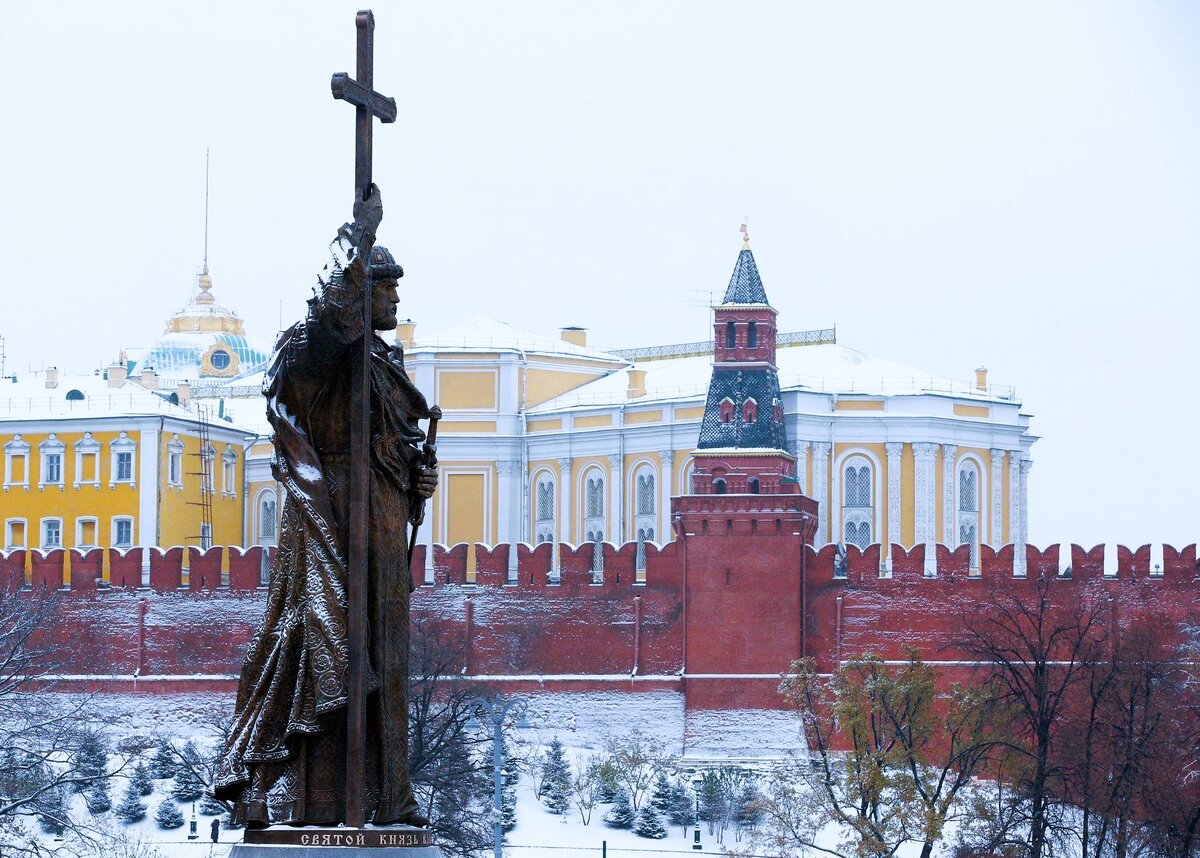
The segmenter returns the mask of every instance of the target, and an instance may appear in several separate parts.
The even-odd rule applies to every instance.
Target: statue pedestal
[[[247,829],[242,843],[234,845],[229,858],[326,858],[334,848],[343,856],[359,858],[441,858],[442,854],[434,842],[433,832],[425,829],[402,825],[389,826],[367,826],[363,828],[308,826],[273,826],[263,829]]]

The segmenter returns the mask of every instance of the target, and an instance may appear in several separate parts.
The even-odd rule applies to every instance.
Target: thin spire
[[[206,146],[206,164],[205,187],[204,231],[203,273],[208,273],[207,259],[208,241],[209,189],[209,148]]]
[[[743,249],[749,249],[749,242],[750,240],[748,232],[748,226],[749,218],[747,215],[739,228],[739,232],[742,233]]]

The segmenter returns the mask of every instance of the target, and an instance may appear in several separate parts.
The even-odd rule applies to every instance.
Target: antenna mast
[[[203,267],[204,273],[208,272],[207,260],[208,240],[209,189],[209,147],[206,148],[205,199],[204,222],[204,240]]]

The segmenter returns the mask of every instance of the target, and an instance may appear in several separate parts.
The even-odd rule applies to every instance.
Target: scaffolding
[[[209,407],[197,403],[197,433],[199,440],[199,450],[193,454],[199,461],[199,470],[190,473],[200,479],[199,501],[189,501],[189,505],[200,507],[200,518],[199,533],[191,536],[204,551],[211,547],[213,518],[212,499],[215,490],[213,472],[215,453],[210,441],[210,428]]]

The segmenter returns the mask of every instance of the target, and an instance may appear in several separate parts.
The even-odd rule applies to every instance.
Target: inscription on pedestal
[[[248,844],[299,846],[359,847],[364,848],[435,846],[432,831],[408,826],[364,828],[365,829],[303,827],[252,829],[245,831],[244,842]]]

